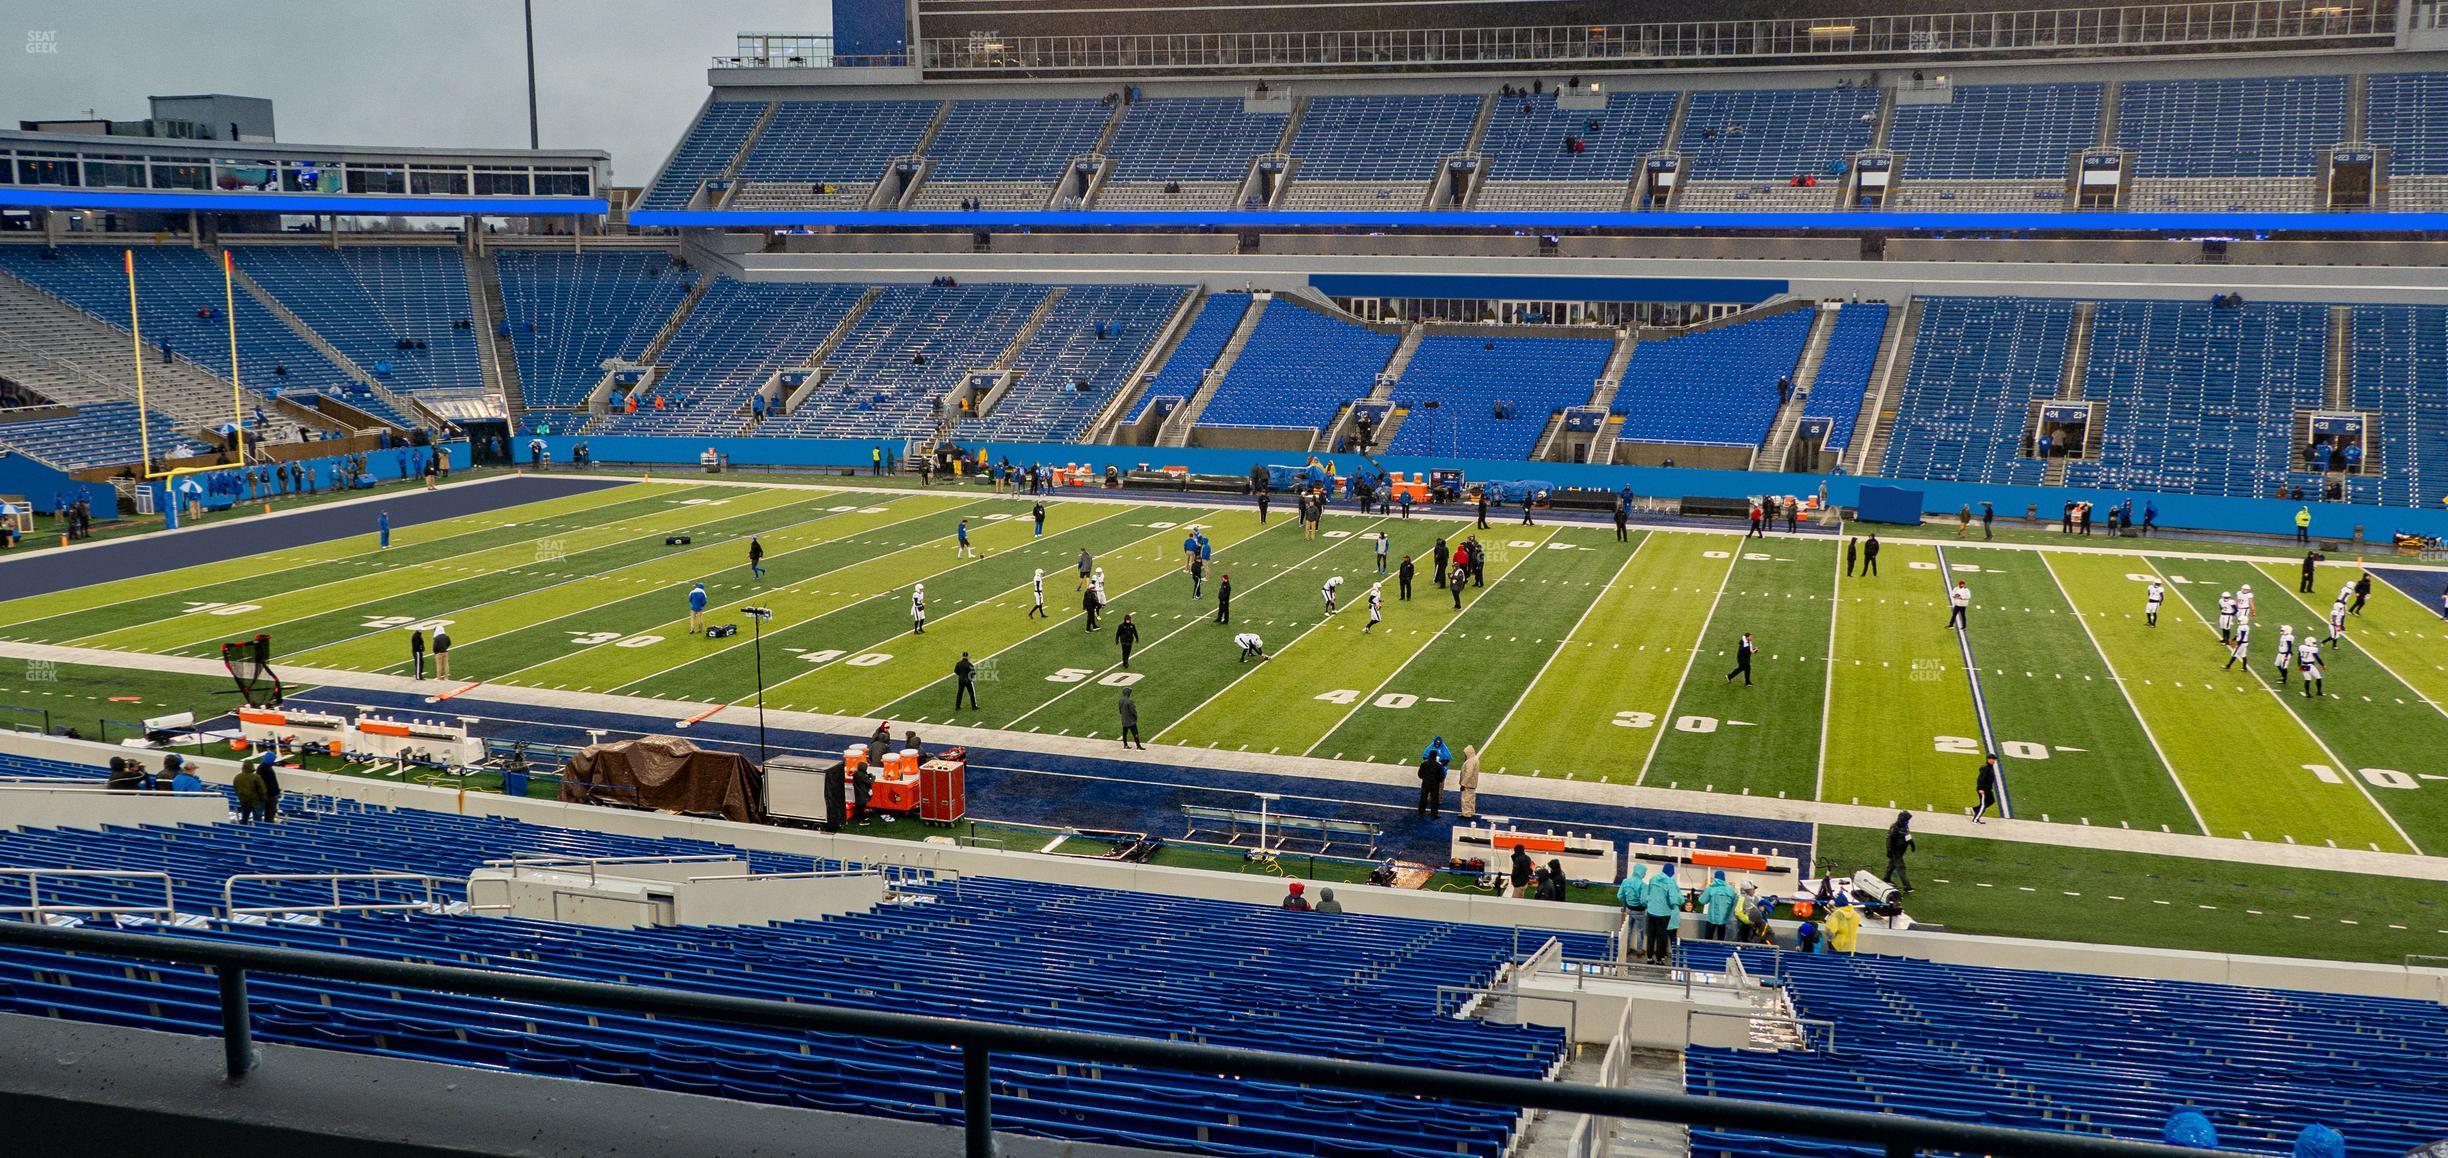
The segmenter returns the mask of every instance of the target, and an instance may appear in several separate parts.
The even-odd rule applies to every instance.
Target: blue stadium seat
[[[1757,447],[1765,438],[1779,403],[1777,381],[1793,374],[1805,346],[1814,316],[1811,310],[1795,310],[1694,333],[1640,342],[1625,369],[1611,411],[1625,417],[1618,437],[1624,441]]]
[[[2084,397],[2104,403],[2098,461],[2068,467],[2068,482],[2112,488],[2267,498],[2284,482],[2290,467],[2293,420],[2299,411],[2318,409],[2323,401],[2330,328],[2327,306],[2287,303],[2248,303],[2237,309],[2216,308],[2205,302],[2113,301],[2097,306],[2085,368]]]
[[[1391,393],[1397,406],[1409,409],[1385,452],[1398,455],[1454,455],[1471,458],[1523,460],[1531,455],[1552,416],[1563,408],[1587,403],[1613,349],[1612,340],[1603,338],[1486,337],[1437,335],[1422,338]],[[1509,403],[1510,417],[1496,417],[1494,402]],[[1441,404],[1433,414],[1420,404],[1432,398]]]
[[[716,101],[708,102],[636,207],[645,210],[676,210],[685,208],[704,180],[721,175],[768,106],[764,101]]]
[[[1894,112],[1887,145],[1897,155],[1900,179],[2065,181],[2074,154],[2097,143],[2104,86],[2095,82],[2051,84],[1957,86],[1947,104],[1899,104]]]
[[[461,389],[485,385],[477,343],[481,338],[473,323],[465,263],[456,247],[442,245],[346,247],[250,246],[234,249],[238,267],[350,360],[394,390],[406,393],[429,389]],[[396,346],[403,338],[424,344],[424,349],[402,350]]]
[[[2029,424],[2031,402],[2059,395],[2075,308],[2067,301],[1985,297],[1924,298],[1910,366],[1881,473],[1896,477],[2038,485],[2046,469],[2040,459],[2020,457],[2020,437]]]
[[[1830,431],[1823,444],[1825,450],[1838,451],[1848,448],[1864,395],[1878,360],[1890,308],[1882,302],[1856,302],[1841,307],[1802,415],[1830,419]]]
[[[581,407],[604,374],[605,359],[636,360],[669,317],[698,276],[662,251],[591,250],[579,253],[506,248],[495,255],[504,312],[526,407],[532,410],[565,410]]]
[[[1197,422],[1203,426],[1243,426],[1321,430],[1330,425],[1343,405],[1370,393],[1400,341],[1397,335],[1380,333],[1279,298],[1267,304],[1247,341]]]
[[[955,439],[998,439],[1006,441],[1073,441],[1083,434],[1088,422],[1126,385],[1131,374],[1146,357],[1188,292],[1186,287],[1142,285],[1070,285],[1013,361],[1019,379],[985,418],[965,418],[954,427]]]

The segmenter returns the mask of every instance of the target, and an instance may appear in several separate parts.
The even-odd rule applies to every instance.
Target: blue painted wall
[[[2090,501],[2103,507],[2134,498],[2138,521],[2146,499],[2157,502],[2160,526],[2291,535],[2297,507],[2310,507],[2315,537],[2348,538],[2362,525],[2368,541],[2384,547],[2394,531],[2448,536],[2448,509],[2405,509],[2060,487],[1994,485],[1822,475],[1396,456],[1377,458],[1387,470],[1404,474],[1459,467],[1471,481],[1533,481],[1557,487],[1619,488],[1628,485],[1644,496],[1735,498],[1761,494],[1810,495],[1824,485],[1832,503],[1855,506],[1859,485],[1894,485],[1923,492],[1926,513],[1951,514],[1964,504],[1993,503],[2001,517],[2020,517],[2033,505],[2041,517],[2054,522],[2067,501]],[[899,454],[900,441],[802,439],[544,436],[555,463],[567,463],[570,445],[584,440],[597,463],[673,464],[695,471],[699,453],[712,446],[738,466],[867,466],[871,447]],[[1183,466],[1199,473],[1245,475],[1254,464],[1298,465],[1309,456],[1295,452],[1024,443],[979,443],[997,460],[1131,468]],[[1347,472],[1364,464],[1358,455],[1323,455]],[[526,439],[516,442],[520,461],[526,461]]]
[[[897,56],[907,52],[905,10],[902,0],[834,0],[832,7],[832,30],[835,56]]]
[[[97,520],[109,519],[116,510],[116,490],[108,483],[81,483],[73,480],[69,474],[19,453],[0,453],[0,495],[21,495],[26,497],[37,513],[50,513],[57,504],[55,496],[66,494],[70,502],[80,493],[88,499]]]

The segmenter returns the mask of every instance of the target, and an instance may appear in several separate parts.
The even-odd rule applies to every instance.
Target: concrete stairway
[[[1779,407],[1768,434],[1753,459],[1751,469],[1782,470],[1790,458],[1792,447],[1808,397],[1824,359],[1839,311],[1822,306],[1815,317],[1794,374],[1792,394]]]
[[[1261,291],[1254,294],[1234,332],[1214,363],[1204,374],[1199,389],[1169,417],[1156,442],[1159,447],[1184,447],[1199,415],[1209,403],[1257,326],[1260,316],[1274,298],[1271,292]]]

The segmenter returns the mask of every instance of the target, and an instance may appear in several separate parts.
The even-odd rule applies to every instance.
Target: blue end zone
[[[1293,815],[1371,821],[1383,827],[1380,855],[1439,866],[1447,862],[1453,815],[1431,822],[1415,818],[1416,787],[972,747],[966,785],[970,815],[977,820],[1141,832],[1173,839],[1183,834],[1182,804],[1252,809],[1254,792],[1280,793],[1272,809]],[[412,713],[478,717],[477,731],[487,739],[568,745],[585,744],[589,727],[633,734],[684,735],[693,741],[753,755],[758,748],[756,727],[703,722],[676,734],[671,720],[608,712],[584,712],[461,696],[437,707],[421,696],[324,685],[289,703],[368,706]],[[1663,839],[1668,833],[1697,834],[1710,844],[1795,856],[1808,862],[1812,829],[1803,823],[1482,794],[1480,811],[1534,829],[1592,833],[1619,842]],[[831,754],[868,737],[779,730],[769,732],[771,750]],[[921,740],[934,747],[944,742],[917,724]]]
[[[2375,566],[2368,568],[2371,573],[2414,599],[2426,608],[2439,612],[2444,591],[2448,593],[2448,570],[2403,568]]]

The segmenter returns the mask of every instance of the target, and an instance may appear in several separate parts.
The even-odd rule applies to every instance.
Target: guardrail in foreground
[[[249,971],[479,996],[533,1000],[598,1009],[953,1046],[963,1050],[962,1118],[968,1156],[994,1155],[990,1065],[997,1052],[1186,1072],[1216,1073],[1290,1083],[1793,1136],[1877,1147],[1893,1158],[1932,1151],[2061,1158],[2220,1158],[2212,1152],[2086,1135],[1936,1121],[1845,1110],[1594,1086],[860,1009],[826,1007],[382,960],[203,939],[27,924],[0,924],[0,943],[211,968],[217,973],[226,1073],[235,1082],[257,1066],[246,981]]]

